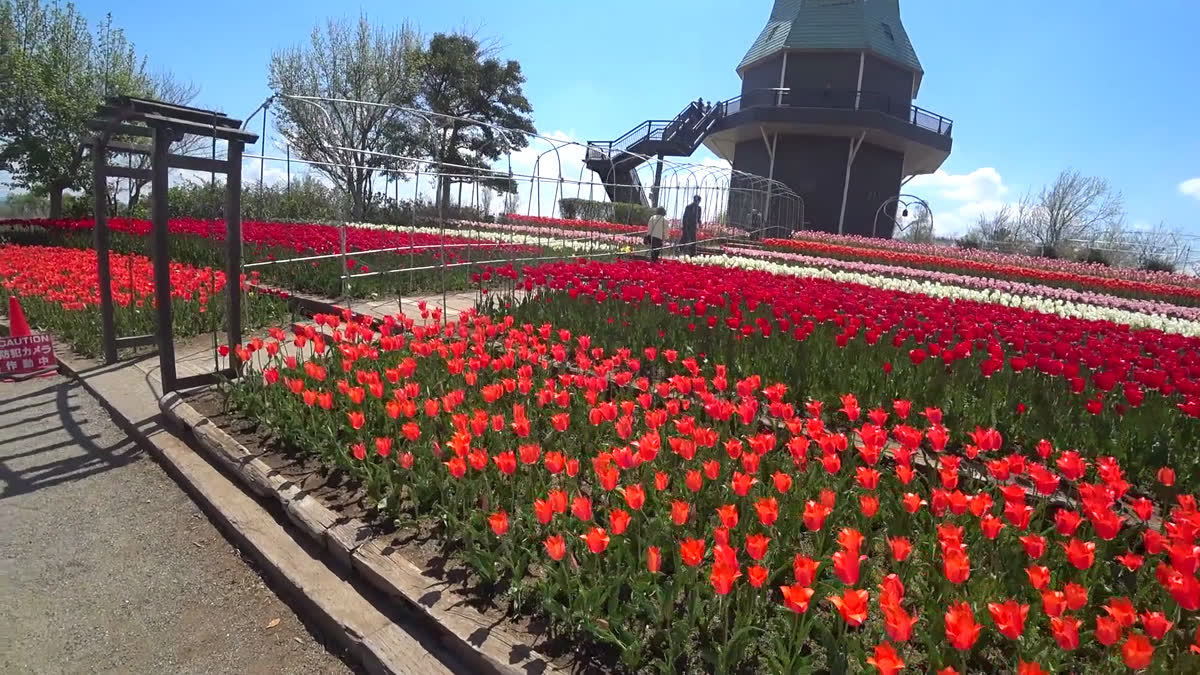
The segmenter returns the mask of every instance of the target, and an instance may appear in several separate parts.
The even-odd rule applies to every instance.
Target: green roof
[[[784,50],[834,50],[869,51],[914,72],[914,97],[919,86],[923,70],[901,21],[898,0],[776,0],[768,22],[737,68],[739,72],[747,66]]]

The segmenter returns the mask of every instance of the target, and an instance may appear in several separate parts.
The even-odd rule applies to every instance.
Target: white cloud
[[[998,171],[991,167],[984,167],[962,175],[951,174],[941,169],[932,174],[920,175],[913,178],[906,187],[916,190],[930,190],[939,198],[963,202],[975,202],[995,199],[1007,193],[1008,189]]]
[[[921,197],[930,203],[934,222],[935,233],[942,236],[958,236],[966,233],[981,215],[991,215],[1006,206],[1016,206],[1002,198],[1010,192],[999,172],[993,167],[983,167],[965,174],[951,174],[941,169],[932,174],[916,176],[902,188],[903,192]]]
[[[1180,193],[1200,200],[1200,177],[1198,177],[1182,181],[1178,187]]]

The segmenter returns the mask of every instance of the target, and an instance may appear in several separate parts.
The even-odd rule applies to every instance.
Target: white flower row
[[[616,251],[620,248],[613,244],[587,239],[571,239],[550,236],[539,232],[532,232],[487,230],[464,227],[449,229],[426,227],[396,226],[370,223],[347,223],[351,227],[416,233],[422,234],[451,236],[503,244],[538,246],[583,253]]]
[[[790,276],[821,279],[944,298],[989,303],[1084,320],[1103,320],[1138,328],[1146,328],[1193,337],[1200,336],[1200,322],[1157,314],[1147,314],[1114,308],[1065,301],[1037,296],[1013,294],[995,290],[975,289],[933,282],[779,263],[753,258],[721,255],[723,256],[698,256],[689,260],[694,263],[761,271]]]

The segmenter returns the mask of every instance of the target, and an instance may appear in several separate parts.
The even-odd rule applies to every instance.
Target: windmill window
[[[882,28],[886,37],[890,40],[894,42],[895,38],[892,30],[890,26],[885,23],[881,23]]]
[[[766,40],[769,42],[775,37],[778,32],[780,25],[776,24],[778,25],[773,26],[768,33]]]

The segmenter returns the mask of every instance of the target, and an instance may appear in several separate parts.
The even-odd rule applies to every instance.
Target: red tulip
[[[836,607],[844,621],[851,627],[859,626],[866,621],[868,614],[869,591],[863,590],[846,589],[841,596],[831,596],[826,599]]]
[[[658,573],[661,567],[661,553],[659,548],[654,546],[647,547],[646,558],[646,568],[652,573]]]
[[[976,643],[983,627],[976,623],[970,605],[964,602],[951,605],[947,610],[944,619],[946,637],[952,647],[961,651],[970,649]]]
[[[678,526],[682,526],[688,519],[690,511],[690,505],[686,502],[676,500],[672,502],[671,509],[671,518],[673,523]]]
[[[700,564],[704,557],[706,546],[704,540],[686,539],[680,543],[680,552],[683,563],[688,566],[694,567]]]
[[[710,575],[710,579],[715,591],[719,595],[727,595],[732,589],[734,581],[742,575],[737,567],[723,564],[715,564],[712,569]]]
[[[1144,635],[1135,632],[1130,634],[1121,648],[1122,657],[1126,666],[1135,670],[1143,669],[1149,667],[1153,660],[1154,648],[1151,642]]]
[[[746,552],[753,560],[760,561],[765,557],[770,539],[760,534],[753,534],[746,537],[745,542],[745,548]]]
[[[1029,610],[1029,605],[1023,605],[1013,600],[1009,600],[1003,603],[989,603],[988,608],[994,623],[1001,634],[1013,640],[1019,639],[1024,630],[1024,626]]]
[[[912,545],[908,539],[903,537],[888,537],[887,541],[889,545],[893,559],[900,563],[906,560],[911,553],[913,549]]]
[[[556,561],[560,560],[564,557],[566,552],[565,541],[561,535],[550,535],[544,540],[543,544],[549,557]]]
[[[821,563],[801,554],[796,554],[793,563],[793,571],[796,582],[799,586],[808,587],[812,586],[818,569]]]
[[[1068,560],[1072,565],[1081,570],[1090,568],[1094,561],[1094,554],[1096,546],[1094,542],[1084,542],[1078,539],[1072,538],[1069,543],[1063,544]]]
[[[885,642],[875,646],[873,655],[867,658],[867,663],[875,667],[881,675],[894,675],[905,668],[905,663],[890,643]]]
[[[798,583],[791,586],[781,586],[785,607],[794,612],[799,613],[805,613],[809,607],[809,603],[814,592],[813,589]]]
[[[630,514],[622,509],[618,508],[613,508],[609,514],[609,522],[611,534],[620,535],[624,534],[631,520]]]
[[[1050,620],[1051,633],[1060,648],[1067,651],[1071,651],[1077,648],[1080,643],[1078,630],[1083,622],[1072,617],[1066,616],[1054,616]]]
[[[1120,622],[1112,618],[1103,616],[1096,616],[1096,622],[1095,637],[1098,642],[1105,646],[1111,646],[1115,644],[1119,641],[1122,635],[1122,630]]]
[[[499,511],[490,515],[488,519],[489,524],[493,532],[498,536],[503,536],[508,530],[509,526],[509,522],[507,513],[503,511]]]
[[[579,537],[584,540],[591,551],[597,554],[602,553],[608,546],[610,539],[607,533],[603,528],[596,527],[589,530],[586,534]]]

